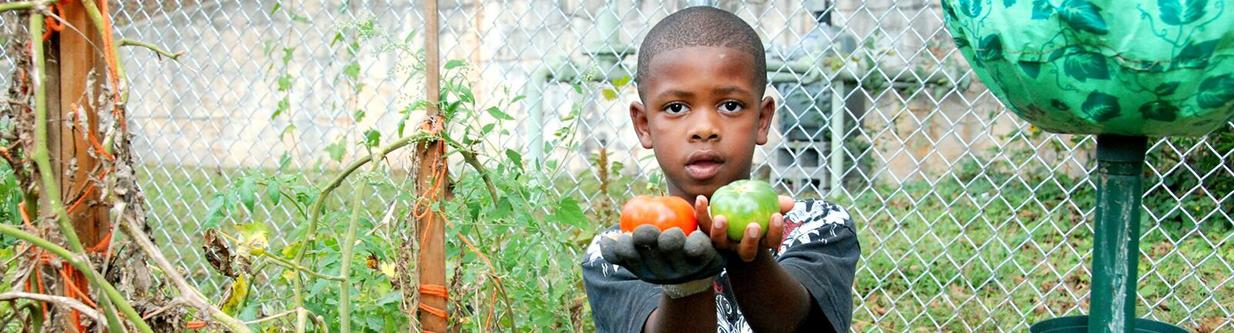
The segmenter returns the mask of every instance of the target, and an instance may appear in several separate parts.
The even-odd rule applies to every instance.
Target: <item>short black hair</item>
[[[706,6],[697,6],[680,10],[666,17],[651,28],[642,42],[638,51],[636,81],[641,84],[648,73],[651,60],[660,53],[684,47],[700,46],[732,48],[750,54],[754,59],[753,75],[755,79],[754,87],[762,92],[767,83],[765,50],[760,38],[751,26],[735,14],[717,8]]]

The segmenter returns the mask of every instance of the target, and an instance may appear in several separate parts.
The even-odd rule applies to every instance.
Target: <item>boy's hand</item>
[[[704,232],[696,230],[687,237],[679,227],[662,232],[652,225],[643,225],[638,227],[631,233],[623,233],[614,238],[603,237],[599,244],[602,256],[606,261],[624,267],[641,280],[651,283],[665,285],[677,284],[714,277],[724,268],[724,260],[712,246],[710,238]]]
[[[766,233],[763,237],[759,237],[762,232],[759,225],[752,223],[747,226],[741,241],[733,241],[728,237],[727,228],[727,221],[724,216],[718,216],[713,220],[709,213],[709,200],[700,194],[695,201],[696,216],[699,224],[699,229],[708,231],[713,246],[718,250],[727,250],[736,252],[742,261],[749,262],[755,259],[759,251],[763,251],[768,248],[778,248],[783,240],[783,230],[784,226],[783,215],[792,209],[795,202],[792,198],[785,196],[779,196],[780,213],[773,214]]]

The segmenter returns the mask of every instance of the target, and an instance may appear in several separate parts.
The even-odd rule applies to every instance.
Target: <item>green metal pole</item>
[[[1098,135],[1097,140],[1097,197],[1092,284],[1088,333],[1113,333],[1134,332],[1137,272],[1140,209],[1142,194],[1142,172],[1147,144],[1147,138],[1110,135]]]

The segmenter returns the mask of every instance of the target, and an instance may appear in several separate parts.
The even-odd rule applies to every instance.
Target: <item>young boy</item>
[[[647,225],[627,235],[611,228],[594,239],[582,263],[585,286],[599,332],[847,332],[851,318],[851,291],[855,267],[860,251],[852,221],[842,208],[822,201],[794,202],[791,198],[781,197],[781,214],[775,214],[763,238],[757,224],[750,224],[742,241],[728,240],[725,218],[707,216],[707,198],[719,187],[750,176],[754,146],[765,144],[775,105],[773,99],[765,98],[766,68],[763,44],[751,27],[735,15],[712,7],[693,7],[671,14],[651,29],[639,49],[637,83],[640,100],[631,104],[629,112],[642,147],[652,149],[667,179],[669,192],[694,204],[700,229],[687,236],[679,228],[661,232]]]

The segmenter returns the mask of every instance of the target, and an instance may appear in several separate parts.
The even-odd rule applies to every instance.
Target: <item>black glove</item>
[[[706,233],[696,230],[687,237],[680,228],[673,228],[663,232],[650,225],[638,226],[632,233],[623,233],[616,237],[603,237],[599,244],[602,256],[608,262],[624,267],[641,280],[655,284],[666,285],[666,292],[670,292],[668,286],[694,282],[694,285],[705,285],[710,288],[710,282],[725,266],[724,260],[712,246],[710,238]],[[701,283],[697,280],[705,280],[709,283]]]

